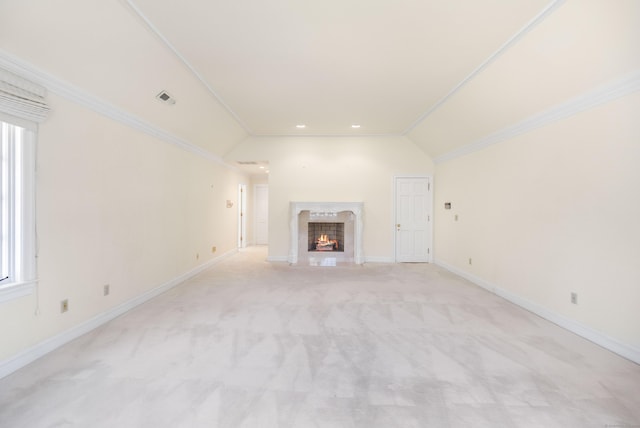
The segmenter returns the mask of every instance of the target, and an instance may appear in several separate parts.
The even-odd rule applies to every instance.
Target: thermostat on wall
[[[445,205],[445,209],[451,209],[451,204],[450,202],[446,202]]]

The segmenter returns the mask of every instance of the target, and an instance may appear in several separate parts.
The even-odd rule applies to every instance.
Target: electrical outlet
[[[61,313],[64,313],[68,311],[69,310],[69,306],[68,299],[65,299],[61,301],[61,304],[60,309]]]
[[[105,284],[103,287],[103,295],[106,296],[110,294],[110,286],[109,284]]]
[[[213,253],[215,253],[217,249],[216,246],[212,246],[211,251]]]
[[[454,220],[457,221],[458,221],[458,214],[455,214],[454,216]]]
[[[578,298],[577,293],[573,292],[571,294],[571,303],[573,304],[577,304],[578,302]]]

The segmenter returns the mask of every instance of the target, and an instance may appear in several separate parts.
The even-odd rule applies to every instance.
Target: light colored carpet
[[[435,266],[426,264],[369,264],[362,266],[310,267],[265,262],[266,248],[253,247],[241,252],[208,271],[0,381],[0,424],[3,428],[70,427],[172,427],[492,427],[640,427],[640,367],[531,314]]]

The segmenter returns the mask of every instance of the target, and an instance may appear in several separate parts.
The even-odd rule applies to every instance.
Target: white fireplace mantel
[[[298,218],[299,214],[304,211],[328,213],[351,212],[355,215],[354,240],[354,264],[361,264],[365,261],[362,252],[362,241],[363,221],[362,217],[363,211],[363,202],[299,202],[291,201],[290,206],[290,245],[288,261],[293,264],[298,262],[298,227],[299,223]]]

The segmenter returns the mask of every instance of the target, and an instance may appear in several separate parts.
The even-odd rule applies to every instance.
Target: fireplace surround
[[[362,248],[363,214],[363,202],[298,202],[292,201],[290,204],[290,244],[288,260],[291,264],[299,263],[301,248],[308,249],[308,231],[306,227],[300,228],[301,217],[301,213],[304,218],[305,223],[309,218],[313,221],[323,221],[318,219],[326,218],[329,222],[346,220],[345,224],[345,252],[351,245],[353,253],[352,259],[344,261],[352,262],[356,264],[362,264],[364,260]],[[300,235],[302,231],[304,236]],[[303,245],[300,243],[304,241]]]

